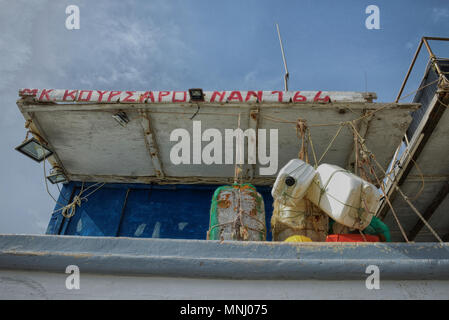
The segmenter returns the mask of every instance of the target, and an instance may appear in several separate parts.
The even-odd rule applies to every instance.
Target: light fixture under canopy
[[[37,140],[37,139],[33,137],[34,138],[28,139],[18,146],[15,149],[25,155],[38,162],[40,162],[49,157],[53,154],[53,151],[51,150],[42,143]]]

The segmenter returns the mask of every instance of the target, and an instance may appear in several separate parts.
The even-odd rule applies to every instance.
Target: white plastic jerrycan
[[[272,189],[272,195],[274,199],[279,201],[281,204],[294,207],[303,199],[315,175],[315,169],[310,165],[299,159],[292,159],[280,170]]]
[[[306,196],[309,200],[325,212],[336,221],[346,226],[362,230],[368,226],[374,214],[381,197],[380,193],[374,185],[347,171],[337,166],[328,164],[321,164],[316,170],[316,174]]]

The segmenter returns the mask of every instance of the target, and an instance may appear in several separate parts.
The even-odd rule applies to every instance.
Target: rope
[[[239,179],[240,174],[242,170],[240,165],[238,163],[243,156],[243,155],[240,154],[241,149],[239,145],[238,144],[239,142],[243,143],[243,139],[244,139],[242,136],[242,140],[241,140],[237,138],[236,141],[236,152],[237,150],[236,155],[234,170],[234,184],[237,184]],[[238,129],[240,129],[241,125],[241,115],[239,112],[238,119]],[[237,157],[237,153],[238,155],[238,160]]]
[[[422,193],[424,189],[425,185],[425,182],[424,175],[421,169],[417,163],[413,158],[413,157],[409,155],[410,159],[411,160],[418,171],[418,173],[421,179],[422,183],[420,190],[416,193],[416,195],[409,199],[413,200],[417,200]]]
[[[380,183],[380,186],[385,198],[385,199],[391,210],[395,220],[399,228],[402,235],[407,243],[409,243],[410,242],[400,221],[396,213],[395,209],[394,209],[390,200],[389,197],[385,191],[384,185],[381,183],[380,182],[374,170],[373,171],[374,175],[378,183]]]
[[[88,201],[88,197],[97,191],[105,185],[105,183],[96,183],[84,189],[84,183],[83,181],[81,188],[80,193],[73,198],[72,202],[66,205],[61,205],[62,207],[52,212],[52,214],[56,213],[60,211],[61,211],[61,213],[65,218],[69,219],[75,215],[76,211],[76,206],[81,207],[82,201]],[[84,197],[83,195],[86,191],[96,186],[99,185],[98,187],[86,195]]]
[[[402,235],[407,243],[409,243],[409,240],[401,223],[397,215],[385,190],[383,183],[381,183],[375,172],[375,171],[370,163],[370,157],[366,156],[366,153],[369,152],[366,147],[365,142],[365,141],[361,136],[357,130],[354,124],[352,124],[352,126],[353,132],[355,137],[360,138],[360,141],[358,138],[357,141],[361,146],[361,150],[364,154],[365,155],[364,159],[370,167],[370,171],[374,176],[382,191],[385,197],[386,201],[390,208],[393,214],[395,220],[399,228]]]
[[[408,198],[397,185],[396,188],[404,199],[409,205],[412,209],[418,216],[426,226],[431,232],[438,240],[441,243],[443,243],[443,241],[436,232],[430,225],[426,220],[411,202]]]
[[[395,188],[399,191],[399,192],[403,198],[409,205],[422,221],[431,232],[438,240],[439,242],[443,243],[442,239],[441,239],[435,231],[428,223],[421,214],[416,208],[410,201],[408,197],[404,194],[397,184]],[[377,166],[385,173],[385,171],[375,158],[375,157],[372,153],[371,156]]]
[[[448,105],[444,103],[438,98],[437,101],[442,105],[448,108],[449,108],[449,105]]]
[[[300,118],[297,119],[296,128],[296,132],[297,136],[301,141],[301,147],[298,156],[299,159],[304,160],[305,158],[305,162],[309,163],[308,154],[308,146],[306,138],[305,139],[306,132],[308,129],[306,121]]]
[[[45,150],[40,139],[36,139],[39,143],[43,152],[44,157],[43,162],[43,176],[45,184],[46,190],[46,191],[50,197],[54,200],[55,203],[61,206],[65,206],[63,204],[59,203],[51,193],[49,190],[48,185],[48,183],[46,177],[47,172],[46,171],[46,159],[47,161]],[[31,132],[34,136],[34,133],[30,131],[28,131],[27,136],[28,138],[28,133]],[[31,122],[29,124],[28,121],[26,125],[28,125],[29,126]]]
[[[43,169],[44,179],[46,190],[49,195],[60,208],[52,212],[52,214],[56,213],[60,211],[62,215],[66,218],[71,218],[75,214],[76,210],[76,206],[81,206],[82,200],[88,201],[87,200],[88,197],[102,187],[106,183],[104,183],[99,187],[85,196],[81,198],[81,195],[86,191],[95,186],[99,184],[99,183],[90,186],[84,190],[84,182],[82,183],[82,187],[80,193],[74,197],[72,202],[66,205],[62,204],[56,200],[49,190],[47,181],[46,176],[46,160],[47,160],[45,151],[43,151],[44,156],[43,163]],[[39,137],[37,140],[42,149],[42,150],[46,150],[43,147],[40,136],[34,132],[30,130],[28,130],[26,137],[31,133]],[[28,129],[31,124],[32,120],[26,121],[25,127]],[[59,186],[58,189],[60,191]]]
[[[322,155],[318,161],[317,165],[318,164],[319,166],[319,164],[329,150],[340,133],[344,125],[343,123],[339,128],[334,136],[330,142]]]
[[[411,202],[408,198],[396,184],[396,189],[401,195],[407,203],[418,216],[439,242],[443,243],[442,239],[438,235],[432,227],[428,223],[421,214]],[[363,140],[360,142],[362,146],[364,152],[369,153],[369,158],[367,159],[372,159],[382,172],[386,176],[388,175],[382,166],[376,159],[374,155],[367,148]],[[374,170],[370,164],[372,171],[379,183],[386,199],[393,213],[394,211],[388,196],[384,189],[383,184],[379,180]],[[404,230],[403,229],[398,220],[395,213],[394,214],[403,235],[407,242],[409,242]],[[361,138],[360,134],[357,132],[357,135]],[[353,125],[354,130],[357,131],[356,129]],[[392,180],[393,184],[395,182]]]
[[[312,152],[314,158],[315,168],[316,169],[318,165],[316,154],[313,143],[312,138],[310,132],[310,130],[308,130],[308,138],[311,146]]]

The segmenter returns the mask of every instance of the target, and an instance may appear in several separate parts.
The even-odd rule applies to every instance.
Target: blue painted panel
[[[213,194],[213,190],[178,189],[172,190],[151,189],[131,190],[129,196],[120,231],[120,236],[139,237],[173,238],[178,239],[205,239],[208,228],[209,218],[210,200]]]
[[[62,224],[64,219],[61,213],[61,208],[65,205],[71,201],[72,192],[75,186],[72,182],[67,184],[63,184],[61,191],[52,215],[49,222],[46,232],[46,234],[59,234],[60,228]]]
[[[109,188],[102,188],[90,196],[88,201],[83,201],[82,206],[77,208],[76,214],[70,219],[63,234],[70,235],[103,236],[115,236],[119,225],[121,209],[124,202],[126,191],[125,189]],[[75,193],[78,194],[80,190],[76,190]]]
[[[211,199],[215,190],[218,186],[214,185],[162,185],[124,184],[106,184],[91,196],[78,207],[75,216],[69,219],[62,218],[60,211],[52,215],[47,231],[48,234],[82,235],[87,236],[113,236],[149,238],[154,237],[178,239],[205,239],[209,224],[209,215]],[[64,185],[58,202],[65,204],[69,203],[72,195],[77,195],[80,191],[81,184],[77,182],[73,182]],[[272,211],[271,187],[256,187],[264,199],[267,227],[269,231]],[[271,240],[271,233],[267,233],[267,240]],[[124,208],[126,194],[129,188],[128,197]]]

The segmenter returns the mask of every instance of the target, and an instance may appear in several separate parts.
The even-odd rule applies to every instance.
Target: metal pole
[[[276,24],[277,31],[280,43],[281,50],[284,66],[285,70],[284,81],[284,90],[287,91],[288,91],[288,83],[289,75],[286,61],[285,56],[283,45],[282,41],[278,24]]]
[[[428,39],[427,37],[423,37],[423,41],[429,54],[431,60],[436,69],[437,72],[440,77],[442,74],[441,70],[439,66],[436,62],[436,57],[433,52],[429,44],[428,43]]]
[[[406,75],[405,79],[404,79],[397,97],[395,101],[397,104],[399,100],[405,87],[406,82],[407,82],[411,72],[412,68],[413,68],[420,51],[423,43],[423,38],[422,38],[418,47],[415,53],[414,57]]]
[[[408,80],[409,76],[418,56],[419,53],[422,47],[423,42],[424,43],[429,54],[430,58],[436,69],[439,76],[443,75],[439,66],[435,61],[436,58],[428,43],[428,40],[445,41],[449,41],[449,38],[435,37],[422,37],[419,45],[411,64],[409,68],[406,76],[401,86],[401,88],[397,97],[395,101],[397,103],[399,100],[404,89],[405,85]]]

